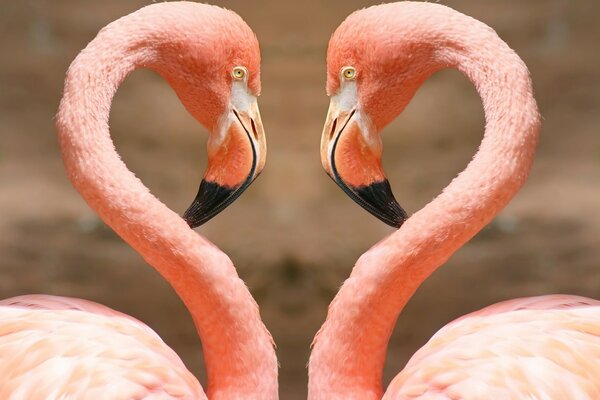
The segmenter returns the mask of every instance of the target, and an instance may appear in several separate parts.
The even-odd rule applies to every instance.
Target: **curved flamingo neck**
[[[363,254],[330,306],[326,322],[315,338],[309,365],[309,399],[380,399],[383,393],[382,375],[388,341],[401,311],[421,283],[495,216],[510,200],[526,180],[538,141],[539,117],[527,68],[517,55],[488,27],[473,19],[452,11],[445,19],[427,18],[417,22],[425,33],[414,39],[417,45],[433,47],[429,58],[423,60],[418,69],[426,72],[414,79],[421,83],[429,74],[446,67],[454,67],[464,73],[475,86],[483,102],[486,122],[485,132],[479,150],[463,172],[452,181],[439,196],[406,221],[401,228]]]
[[[58,137],[66,169],[70,180],[86,201],[99,215],[109,225],[170,283],[190,311],[202,342],[208,382],[206,390],[209,398],[250,398],[277,399],[277,362],[271,337],[261,321],[257,306],[228,257],[214,245],[191,230],[179,216],[155,198],[136,176],[129,171],[116,152],[110,136],[108,123],[111,101],[118,87],[127,75],[137,67],[148,66],[172,82],[171,70],[163,69],[170,61],[158,59],[161,55],[148,45],[169,41],[168,32],[163,34],[147,26],[133,32],[127,30],[124,18],[104,29],[75,60],[69,69],[57,118]]]

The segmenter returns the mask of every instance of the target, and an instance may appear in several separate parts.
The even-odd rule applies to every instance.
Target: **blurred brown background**
[[[600,51],[600,2],[593,0],[506,1],[450,0],[441,2],[489,24],[521,55],[531,70],[540,107],[544,118],[542,139],[530,180],[510,206],[491,224],[424,284],[401,316],[389,349],[386,381],[402,368],[408,357],[438,329],[457,316],[506,298],[563,292],[600,298]],[[263,93],[259,101],[269,143],[268,166],[254,185],[232,206],[199,230],[230,255],[261,307],[261,313],[279,348],[282,399],[300,399],[306,396],[306,365],[311,340],[324,318],[327,306],[360,254],[392,230],[352,203],[322,171],[318,155],[319,139],[328,101],[324,92],[326,47],[330,34],[349,12],[379,1],[212,1],[237,11],[257,33],[263,53]],[[66,180],[55,140],[53,121],[68,64],[105,24],[144,5],[150,1],[0,1],[0,297],[31,293],[46,293],[87,298],[132,315],[152,326],[198,375],[202,375],[201,349],[191,319],[169,286],[91,212]],[[427,82],[404,114],[384,132],[384,164],[400,203],[412,213],[427,203],[464,167],[476,149],[483,132],[482,106],[471,84],[456,71],[442,71]],[[123,158],[162,201],[182,213],[195,194],[204,169],[206,133],[185,111],[168,85],[152,72],[138,71],[129,77],[116,96],[111,117],[112,135]]]

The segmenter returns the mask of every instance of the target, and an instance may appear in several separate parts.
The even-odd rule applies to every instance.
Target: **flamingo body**
[[[546,296],[511,300],[499,303],[462,317],[448,324],[437,332],[423,347],[416,352],[403,370],[391,382],[385,394],[384,399],[562,399],[600,399],[600,331],[600,302],[577,296]]]
[[[0,386],[0,398],[8,400],[28,399],[33,400],[64,399],[94,400],[103,398],[118,400],[143,399],[207,399],[199,383],[187,369],[175,352],[167,346],[153,330],[138,320],[96,303],[84,300],[43,295],[28,295],[0,301],[0,375],[2,379]]]
[[[327,91],[331,98],[321,143],[321,159],[326,172],[350,197],[377,218],[398,229],[362,255],[330,305],[326,321],[315,337],[309,364],[309,400],[446,399],[592,400],[600,398],[600,301],[571,296],[552,296],[506,301],[463,317],[442,328],[411,360],[385,391],[382,384],[387,345],[401,310],[424,281],[499,213],[526,181],[539,139],[540,119],[527,66],[489,26],[440,4],[405,1],[366,8],[350,15],[334,32],[327,51]],[[395,199],[381,167],[382,144],[379,132],[403,110],[423,82],[434,73],[445,68],[456,68],[473,83],[482,100],[486,123],[482,144],[466,168],[432,201],[408,218]]]

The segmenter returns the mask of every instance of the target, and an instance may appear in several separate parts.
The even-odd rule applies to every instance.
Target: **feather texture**
[[[39,400],[64,399],[95,400],[104,398],[113,400],[149,399],[205,399],[201,386],[174,351],[169,348],[153,330],[136,319],[96,303],[84,300],[43,295],[30,295],[0,301],[0,398],[8,400]]]
[[[493,305],[455,320],[438,331],[411,359],[401,373],[396,376],[387,389],[384,399],[554,399],[568,399],[591,400],[600,399],[600,302],[576,296],[554,295],[511,300]]]

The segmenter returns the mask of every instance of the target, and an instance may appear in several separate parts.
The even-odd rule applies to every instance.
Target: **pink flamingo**
[[[187,370],[178,356],[147,326],[133,318],[88,301],[40,295],[18,297],[1,301],[0,310],[0,399],[26,399],[277,399],[277,362],[271,337],[261,321],[257,306],[228,257],[214,245],[194,232],[183,219],[164,205],[129,171],[116,152],[110,137],[108,123],[110,104],[114,93],[127,74],[139,66],[153,69],[169,82],[191,114],[211,131],[208,143],[208,168],[196,199],[186,214],[188,224],[195,227],[228,205],[262,170],[265,158],[265,139],[256,100],[260,87],[258,42],[250,28],[233,12],[216,7],[188,2],[154,4],[109,24],[79,55],[69,69],[57,118],[58,137],[69,178],[90,206],[127,242],[172,285],[191,313],[202,342],[207,372],[206,395],[196,378]]]
[[[600,399],[600,302],[575,296],[551,296],[507,301],[460,318],[440,330],[408,363],[383,394],[382,373],[388,340],[399,314],[419,285],[500,211],[524,183],[534,157],[540,121],[527,68],[519,57],[486,25],[439,4],[401,2],[368,8],[351,14],[332,35],[327,54],[328,73],[327,90],[332,100],[322,138],[321,155],[326,172],[357,202],[386,223],[401,228],[362,255],[330,307],[326,321],[315,338],[309,364],[309,399],[322,399],[434,399]],[[379,131],[403,110],[423,81],[433,73],[445,67],[456,67],[473,82],[483,101],[487,127],[480,148],[465,170],[436,198],[409,219],[393,198],[379,160],[382,152]]]

